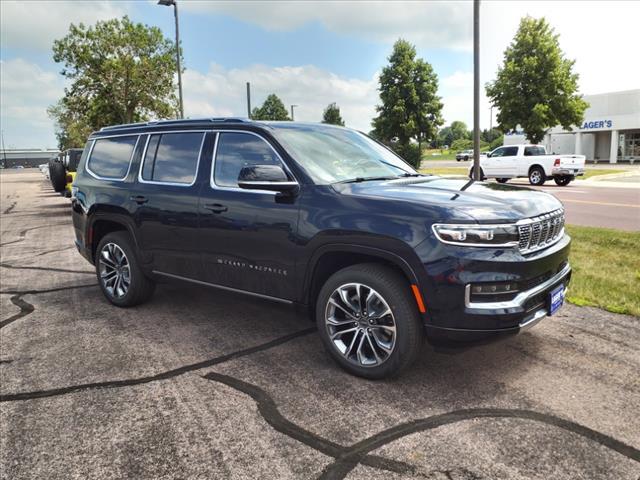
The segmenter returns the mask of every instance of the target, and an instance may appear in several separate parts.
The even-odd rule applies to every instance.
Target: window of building
[[[190,185],[194,183],[197,172],[198,161],[204,136],[203,132],[184,132],[151,135],[147,147],[142,169],[141,176],[144,181]]]
[[[259,165],[278,165],[282,166],[282,163],[277,155],[266,141],[259,137],[245,133],[239,133],[222,132],[218,140],[216,154],[214,162],[214,181],[215,185],[225,187],[238,187],[237,180],[242,168],[246,166]]]
[[[109,179],[113,179],[122,180],[126,177],[138,136],[124,136],[100,139],[96,140],[87,165],[89,172],[97,176]]]

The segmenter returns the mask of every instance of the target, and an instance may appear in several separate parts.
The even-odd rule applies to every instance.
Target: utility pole
[[[2,143],[3,157],[3,167],[6,168],[7,168],[7,164],[6,151],[4,141],[4,132],[3,130],[0,132],[1,136]]]
[[[491,133],[492,127],[492,122],[493,116],[492,112],[493,108],[493,105],[491,105],[490,108],[490,126],[489,130]]]
[[[294,107],[296,107],[300,105],[293,104],[290,106],[291,116],[291,120],[294,121],[295,121],[294,116]]]
[[[473,5],[473,31],[474,53],[474,136],[473,138],[474,152],[473,180],[480,180],[480,164],[479,160],[480,156],[480,130],[479,126],[480,116],[479,102],[480,98],[479,44],[479,34],[480,0],[474,0]]]
[[[178,81],[179,95],[180,119],[184,118],[183,95],[182,82],[181,75],[180,52],[179,32],[178,9],[177,0],[159,0],[157,5],[168,6],[173,6],[174,8],[175,27],[176,47],[176,61],[177,67]]]
[[[251,99],[250,86],[250,82],[246,82],[246,86],[247,106],[247,115],[250,120],[251,118]]]

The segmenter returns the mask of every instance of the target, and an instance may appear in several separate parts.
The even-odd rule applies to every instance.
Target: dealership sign
[[[581,128],[584,129],[591,129],[608,128],[612,128],[613,124],[614,123],[610,120],[601,120],[597,121],[593,121],[585,122],[584,123]]]

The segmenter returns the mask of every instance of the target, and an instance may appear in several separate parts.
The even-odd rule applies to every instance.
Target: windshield
[[[409,175],[417,175],[416,171],[399,157],[383,146],[360,132],[335,127],[313,126],[306,127],[298,125],[290,127],[279,125],[275,130],[275,135],[287,148],[292,157],[301,165],[317,184],[328,184],[340,182],[384,178],[391,178]]]

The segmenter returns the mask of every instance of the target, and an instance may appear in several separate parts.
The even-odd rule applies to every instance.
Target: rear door
[[[200,242],[205,282],[290,301],[294,296],[294,274],[297,246],[296,239],[299,207],[297,197],[287,197],[275,192],[258,190],[245,190],[238,187],[237,179],[242,167],[252,165],[281,165],[286,170],[286,166],[273,146],[261,135],[247,131],[219,131],[216,140],[208,185],[203,185],[200,202]]]
[[[542,146],[531,145],[524,147],[523,155],[517,163],[517,170],[518,176],[528,176],[530,167],[534,164],[540,164],[545,170],[546,174],[550,174],[550,169],[552,162],[549,157],[546,156],[546,149]],[[531,158],[536,157],[538,158]]]
[[[207,132],[201,131],[168,131],[155,133],[144,136],[145,146],[136,181],[131,190],[130,203],[137,229],[138,246],[152,263],[153,270],[157,272],[191,278],[198,277],[200,273],[200,261],[198,249],[198,171]]]

